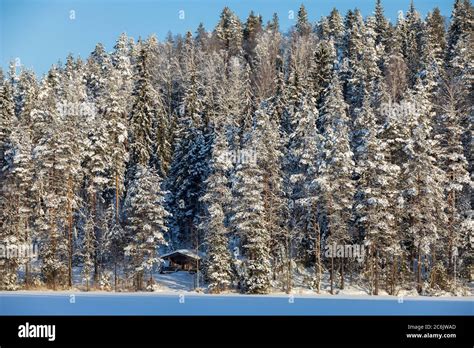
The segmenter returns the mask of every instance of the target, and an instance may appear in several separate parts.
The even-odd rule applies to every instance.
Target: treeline
[[[471,193],[471,158],[473,102],[473,8],[469,0],[457,0],[448,24],[437,7],[423,19],[413,5],[392,24],[385,17],[379,0],[372,15],[364,19],[358,10],[349,10],[344,17],[335,9],[316,23],[310,23],[304,6],[300,7],[294,28],[282,35],[276,14],[266,23],[252,11],[244,23],[227,7],[212,32],[199,25],[195,34],[171,36],[161,43],[154,36],[136,41],[122,34],[110,54],[100,43],[85,61],[68,55],[65,64],[54,65],[39,81],[32,71],[12,66],[7,75],[1,74],[0,104],[0,240],[4,245],[39,244],[39,259],[33,262],[27,257],[0,258],[0,287],[5,290],[45,285],[54,289],[74,286],[73,269],[79,269],[86,288],[108,281],[106,274],[114,273],[115,288],[119,278],[132,279],[136,291],[153,284],[152,272],[164,251],[185,248],[205,252],[203,271],[211,292],[234,289],[249,293],[265,293],[274,288],[291,292],[295,272],[303,268],[311,272],[305,284],[319,293],[324,273],[330,275],[330,289],[343,288],[345,281],[364,282],[373,294],[416,288],[419,292],[450,291],[471,276],[473,227]],[[363,245],[364,261],[324,253],[329,245]]]

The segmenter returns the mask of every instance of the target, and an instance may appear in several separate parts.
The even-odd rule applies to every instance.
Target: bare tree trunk
[[[316,243],[315,247],[316,265],[316,283],[317,293],[321,292],[320,291],[321,275],[321,261],[320,242],[321,244],[320,237],[320,231],[319,224],[316,220]]]
[[[334,271],[334,263],[333,254],[331,257],[331,261],[330,278],[330,293],[333,294],[334,294],[334,290],[333,285],[334,281],[333,277]]]
[[[142,271],[141,271],[137,273],[136,278],[136,291],[140,291],[142,288],[142,284],[143,286],[142,281],[143,281],[142,276]]]
[[[374,285],[373,282],[374,282],[373,277],[373,271],[372,258],[372,254],[371,256],[372,251],[371,244],[370,246],[369,244],[367,253],[366,266],[365,264],[366,270],[368,283],[370,287],[370,294],[374,293],[373,292]]]
[[[29,283],[30,273],[30,264],[28,260],[25,265],[25,288],[28,289],[29,289],[30,281]]]
[[[288,230],[287,239],[287,291],[288,295],[291,291],[292,289],[292,279],[291,274],[292,270],[291,259],[291,245],[290,230]]]
[[[54,258],[56,255],[56,238],[54,237],[55,233],[55,222],[54,224],[55,217],[54,208],[51,208],[50,219],[52,220],[50,221],[51,227],[51,235],[52,233],[51,240],[51,251]],[[56,271],[52,271],[51,278],[53,290],[56,290]]]
[[[391,267],[388,266],[394,263],[392,259],[392,263],[390,263],[387,254],[388,256],[388,252],[384,254],[383,263],[384,269],[383,276],[385,287],[385,291],[386,289],[387,293],[390,293],[391,289]]]
[[[378,295],[379,289],[379,266],[378,251],[374,251],[374,255],[373,259],[374,265],[373,263],[374,269],[374,278],[375,284],[374,291],[374,295]]]
[[[73,227],[72,208],[72,181],[70,177],[69,176],[68,183],[68,201],[67,205],[68,215],[68,247],[69,251],[68,256],[68,284],[71,289],[72,287],[72,268],[73,248],[73,244],[72,231]]]
[[[273,201],[271,193],[270,181],[268,173],[264,177],[264,207],[266,214],[267,222],[267,226],[269,226],[271,232],[273,229]],[[276,278],[277,266],[277,259],[273,244],[272,243],[271,247],[271,252],[273,261],[272,274],[272,278],[275,282]]]
[[[394,256],[392,266],[391,282],[390,293],[391,295],[395,295],[396,281],[396,267],[398,264],[398,257],[397,260]]]
[[[118,225],[119,221],[119,184],[118,175],[116,172],[115,177],[115,195],[116,197],[115,208],[116,222]]]
[[[419,243],[418,246],[418,253],[417,272],[417,289],[420,294],[422,291],[422,273],[421,275],[422,269],[422,261],[421,248]]]
[[[26,289],[28,289],[30,285],[30,262],[28,257],[25,264],[25,285]],[[28,229],[28,217],[25,222],[25,239],[27,244],[29,245],[30,242],[29,238]]]
[[[93,223],[94,227],[93,229],[95,235],[96,229],[97,216],[96,197],[96,191],[94,187],[92,194],[92,198],[91,196],[92,204],[91,202],[92,207]],[[94,277],[93,275],[94,282],[98,282],[100,277],[99,275],[100,269],[99,271],[99,266],[98,253],[97,248],[94,248]]]
[[[454,234],[454,222],[455,220],[454,215],[456,211],[455,204],[455,195],[454,191],[451,191],[448,197],[448,203],[451,207],[451,213],[449,219],[448,245],[448,274],[451,279],[453,279],[453,273],[454,275],[453,268],[453,252],[454,242],[453,238]],[[451,178],[453,178],[453,175],[451,175]]]
[[[340,277],[341,285],[341,289],[344,289],[344,260],[346,259],[342,258],[341,257],[340,266]]]
[[[117,263],[115,260],[114,265],[114,290],[116,293],[117,289]]]

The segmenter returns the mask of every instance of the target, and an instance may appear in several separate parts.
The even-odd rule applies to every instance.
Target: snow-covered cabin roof
[[[202,253],[196,254],[197,253],[189,249],[180,249],[161,255],[161,258],[165,258],[176,254],[181,254],[190,258],[199,260],[201,259],[203,255]]]

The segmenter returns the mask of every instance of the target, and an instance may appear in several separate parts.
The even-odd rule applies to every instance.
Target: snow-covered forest
[[[133,39],[122,33],[110,52],[99,42],[89,57],[67,56],[65,63],[54,64],[44,77],[12,64],[9,72],[0,72],[0,240],[5,251],[11,245],[38,245],[38,260],[22,255],[0,258],[0,288],[6,290],[43,288],[64,289],[86,284],[89,291],[105,281],[122,290],[147,290],[153,283],[153,272],[161,263],[160,254],[185,247],[204,255],[201,272],[209,292],[236,291],[246,293],[291,292],[297,270],[306,270],[305,285],[318,294],[323,277],[329,277],[331,293],[353,282],[364,282],[372,295],[384,291],[395,296],[400,289],[415,289],[420,293],[451,291],[471,278],[473,254],[472,165],[471,159],[474,88],[473,7],[469,0],[455,0],[450,18],[444,18],[436,7],[423,19],[413,5],[390,23],[384,15],[382,4],[377,0],[373,14],[364,18],[357,9],[342,14],[336,10],[312,24],[303,5],[295,15],[295,27],[283,34],[277,16],[265,20],[252,12],[244,21],[225,7],[215,28],[198,27],[196,32],[169,36],[162,42],[155,37]],[[328,252],[328,246],[355,246],[364,251],[362,259]],[[79,269],[82,283],[74,283],[73,271]]]

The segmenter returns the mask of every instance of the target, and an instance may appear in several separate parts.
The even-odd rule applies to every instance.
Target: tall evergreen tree
[[[214,31],[214,32],[219,44],[219,47],[227,52],[228,57],[229,57],[241,54],[243,36],[242,29],[242,25],[238,17],[227,7],[225,7],[220,15],[220,19]]]
[[[129,122],[130,126],[130,142],[131,166],[139,164],[146,167],[150,161],[152,153],[152,136],[153,123],[156,116],[156,92],[150,82],[149,67],[149,52],[145,44],[141,46],[137,64],[137,72],[138,78],[135,84],[133,95],[134,100]]]
[[[154,169],[145,167],[138,165],[134,180],[128,193],[127,200],[127,225],[130,235],[130,242],[125,249],[127,254],[130,258],[130,263],[132,273],[134,277],[134,284],[137,290],[143,289],[143,282],[146,272],[150,272],[150,276],[148,284],[153,284],[153,280],[152,273],[154,265],[158,264],[160,260],[157,253],[160,246],[166,244],[165,235],[168,229],[166,225],[166,219],[171,214],[165,209],[164,198],[164,193],[161,188],[161,179]]]
[[[321,198],[324,203],[328,230],[327,245],[345,245],[350,241],[349,230],[349,221],[351,214],[354,185],[352,181],[352,173],[354,165],[352,153],[349,142],[347,105],[344,101],[339,80],[335,74],[326,92],[320,114],[322,125],[322,140],[318,163],[319,175],[317,180],[321,194]],[[344,288],[344,261],[340,262],[341,288]],[[334,271],[334,260],[331,256],[331,292],[333,291]]]
[[[205,239],[207,246],[206,274],[209,281],[209,288],[211,292],[218,293],[230,287],[232,278],[231,259],[229,248],[229,233],[226,223],[226,218],[231,200],[231,193],[227,176],[232,164],[230,160],[230,154],[225,136],[221,130],[217,130],[217,132],[212,149],[212,155],[210,165],[210,174],[205,182],[206,186],[206,192],[201,199],[206,205],[206,214],[200,226],[205,232]]]
[[[305,36],[309,34],[312,30],[312,28],[308,18],[308,14],[304,5],[302,4],[299,9],[298,11],[296,27],[297,31],[301,36]]]
[[[265,212],[263,194],[264,187],[263,174],[264,174],[257,161],[249,160],[238,164],[233,181],[233,215],[231,218],[231,225],[234,232],[241,240],[243,254],[245,258],[244,267],[244,277],[241,281],[244,291],[250,293],[267,293],[270,289],[270,236],[264,216]],[[258,142],[256,132],[249,134],[245,141],[245,145],[242,151],[248,153],[252,153],[258,150],[257,146]]]

